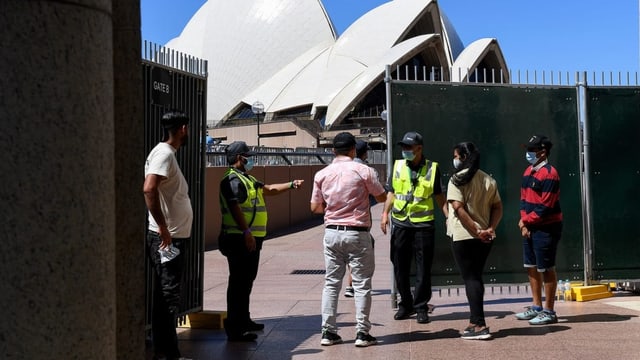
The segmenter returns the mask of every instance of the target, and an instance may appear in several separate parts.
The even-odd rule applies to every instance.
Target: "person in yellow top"
[[[229,341],[254,341],[258,336],[252,331],[261,331],[265,325],[254,322],[250,317],[249,306],[251,290],[258,271],[259,259],[263,241],[266,235],[267,215],[264,196],[275,195],[290,189],[298,189],[305,181],[298,179],[285,183],[267,185],[246,173],[254,167],[253,153],[243,141],[236,141],[227,146],[225,153],[230,166],[220,183],[220,206],[222,214],[222,229],[219,241],[219,250],[227,258],[229,269],[229,278],[227,292],[227,318],[224,323],[226,333]]]
[[[428,302],[431,298],[431,270],[434,253],[435,227],[434,221],[436,209],[442,209],[446,216],[445,198],[442,190],[441,179],[438,163],[426,159],[423,154],[423,137],[418,133],[409,131],[397,145],[401,146],[403,159],[395,161],[387,186],[388,194],[382,214],[381,229],[386,235],[389,222],[391,222],[390,256],[394,267],[395,280],[401,299],[394,319],[399,320],[406,319],[415,313],[417,322],[422,324],[430,322],[428,314],[430,308]],[[410,276],[412,259],[415,260],[416,268],[415,293],[411,292]]]

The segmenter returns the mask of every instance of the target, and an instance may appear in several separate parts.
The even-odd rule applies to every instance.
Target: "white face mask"
[[[410,161],[414,160],[415,156],[415,154],[410,150],[406,151],[402,151],[402,157],[406,160]]]
[[[455,158],[454,160],[453,158],[453,165],[455,169],[457,169],[462,165],[462,161],[458,160],[460,159]]]
[[[526,156],[525,157],[528,162],[533,165],[534,164],[536,163],[538,159],[536,156],[536,152],[528,152],[530,151],[526,152]]]
[[[244,165],[244,167],[246,171],[250,171],[254,166],[254,159],[250,157],[246,159],[247,161]]]

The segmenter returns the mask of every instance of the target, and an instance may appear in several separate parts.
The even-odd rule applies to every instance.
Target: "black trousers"
[[[171,261],[161,263],[158,251],[161,241],[159,234],[149,231],[146,238],[147,252],[153,268],[153,294],[152,317],[152,333],[154,352],[158,355],[162,355],[170,359],[181,358],[176,331],[176,318],[179,311],[185,244],[188,239],[172,239],[173,245],[179,249],[181,253]]]
[[[431,284],[431,271],[434,253],[434,246],[435,230],[433,227],[425,228],[410,228],[393,225],[393,229],[391,235],[390,250],[390,254],[394,269],[395,280],[401,299],[399,307],[409,310],[413,308],[417,311],[426,311],[428,302],[430,301],[432,295]],[[415,293],[411,294],[411,261],[415,261],[416,268]]]
[[[227,294],[227,319],[225,323],[225,329],[228,335],[236,335],[244,333],[250,320],[250,297],[254,281],[257,275],[261,249],[264,238],[256,238],[256,250],[252,252],[247,251],[244,241],[244,236],[241,234],[223,234],[219,240],[219,247],[221,252],[227,258],[229,271]]]
[[[482,275],[484,267],[493,243],[485,243],[478,239],[467,239],[469,240],[452,241],[452,250],[455,260],[460,272],[465,285],[466,294],[470,309],[470,323],[480,326],[486,326],[483,304],[484,292],[485,288]]]

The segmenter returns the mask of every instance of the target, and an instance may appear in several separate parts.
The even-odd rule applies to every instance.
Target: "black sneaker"
[[[429,315],[428,317],[427,311],[421,310],[422,311],[417,311],[417,315],[416,319],[417,323],[422,324],[426,324],[430,322]]]
[[[364,332],[358,332],[356,337],[355,346],[358,347],[366,347],[377,344],[377,339],[369,334],[365,334]]]
[[[260,323],[257,323],[250,319],[247,325],[247,329],[246,330],[251,332],[252,331],[260,331],[264,329],[265,325]]]
[[[482,330],[478,331],[477,332],[475,326],[473,327],[470,326],[464,330],[462,335],[461,336],[462,339],[475,340],[484,340],[489,339],[492,337],[491,335],[488,327],[484,327]]]
[[[416,314],[416,311],[412,309],[408,310],[402,307],[401,306],[394,316],[394,319],[397,320],[402,320],[410,318],[412,315]]]
[[[327,331],[323,331],[322,335],[321,344],[321,345],[325,346],[329,346],[342,343],[342,338],[337,334]]]

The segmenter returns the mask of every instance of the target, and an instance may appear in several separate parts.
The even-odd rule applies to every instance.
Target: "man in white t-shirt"
[[[155,358],[177,359],[181,357],[179,350],[175,325],[180,302],[180,285],[183,267],[183,255],[184,243],[190,239],[193,217],[193,213],[190,199],[188,195],[188,186],[177,161],[175,154],[180,147],[186,143],[188,136],[188,128],[189,118],[181,112],[172,111],[163,115],[161,124],[165,132],[165,139],[154,147],[148,155],[145,166],[145,179],[143,189],[145,201],[148,211],[148,229],[146,239],[147,252],[154,269],[153,283],[152,333]]]

